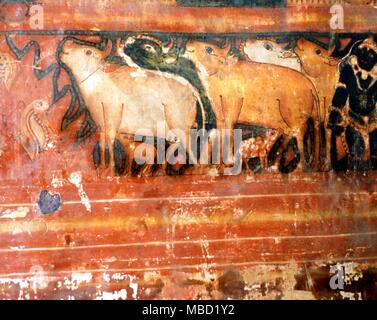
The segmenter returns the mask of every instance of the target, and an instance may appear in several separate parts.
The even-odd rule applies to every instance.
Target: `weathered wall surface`
[[[375,113],[377,98],[377,55],[375,2],[343,2],[344,27],[335,31],[330,28],[330,4],[289,2],[262,8],[180,6],[174,1],[44,1],[0,2],[0,299],[375,299],[377,290],[376,259],[377,255],[376,178],[377,135]],[[163,164],[139,165],[135,162],[151,151],[153,162],[161,151],[175,150],[192,129],[243,129],[235,158],[241,171],[227,171],[233,164]],[[153,139],[149,145],[134,141],[135,130],[145,128]],[[335,276],[344,274],[343,290],[330,288]],[[194,150],[186,145],[182,154],[172,153],[179,160]],[[182,129],[183,134],[168,135],[168,130]],[[154,130],[158,123],[163,123],[163,131]]]

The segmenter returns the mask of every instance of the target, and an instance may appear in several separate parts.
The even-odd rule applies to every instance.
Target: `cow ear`
[[[339,42],[339,46],[338,50],[344,50],[349,46],[352,41],[352,38],[343,38],[345,39],[340,39]]]
[[[299,38],[298,40],[297,38],[296,44],[296,48],[300,50],[300,51],[304,51],[303,42],[305,41],[301,38]]]
[[[328,55],[331,56],[336,48],[336,44],[335,43],[331,45],[328,50]]]
[[[336,49],[339,45],[340,41],[339,38],[334,37],[330,37],[330,39],[328,43],[328,47],[327,52],[328,56],[332,56],[332,55]]]

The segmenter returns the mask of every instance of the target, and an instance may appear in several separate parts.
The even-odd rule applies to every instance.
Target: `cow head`
[[[301,61],[302,67],[306,73],[310,76],[315,78],[319,76],[328,72],[327,68],[330,67],[332,68],[338,66],[338,60],[330,56],[335,48],[335,46],[328,50],[317,44],[304,38],[300,38],[296,44],[295,52]]]
[[[48,102],[42,99],[34,100],[32,104],[35,110],[41,112],[47,111],[49,109],[49,105]]]
[[[288,50],[284,49],[283,45],[279,44],[272,40],[268,39],[255,39],[257,40],[250,39],[252,40],[247,40],[245,45],[244,50],[252,61],[256,61],[264,57],[268,59],[269,57],[283,59],[291,58],[296,56],[292,50]]]
[[[288,50],[284,48],[286,44],[280,44],[275,41],[271,39],[250,39],[246,41],[243,50],[250,60],[254,62],[262,63],[266,63],[289,67],[296,70],[301,71],[301,65],[299,60],[297,56],[293,50]]]
[[[73,39],[69,39],[64,42],[59,57],[60,61],[69,67],[78,79],[76,80],[81,81],[98,70],[104,66],[105,62],[105,58],[110,54],[111,50],[111,44],[106,45],[108,46],[102,51],[96,43],[91,44]]]
[[[164,48],[160,42],[156,39],[149,37],[138,36],[136,37],[130,37],[120,43],[118,51],[118,54],[124,58],[129,65],[134,64],[149,69],[158,69],[162,66],[172,64],[176,62],[178,58],[178,54],[174,53],[168,48]]]
[[[219,70],[225,67],[228,63],[229,59],[230,45],[228,45],[223,47],[205,42],[199,41],[193,40],[195,41],[189,41],[186,46],[185,56],[189,59],[193,61],[196,66],[201,72],[205,71],[208,75],[212,75],[216,74]]]

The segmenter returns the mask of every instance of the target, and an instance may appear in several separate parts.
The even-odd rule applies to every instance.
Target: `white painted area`
[[[145,71],[141,69],[138,69],[137,71],[130,73],[130,76],[134,78],[140,78],[145,77],[143,78],[147,77],[147,75]]]
[[[55,146],[54,142],[51,141],[47,142],[47,143],[44,149],[45,150],[49,150],[54,148]]]
[[[71,279],[72,277],[72,281],[83,282],[90,282],[92,279],[92,274],[88,272],[89,273],[73,273]]]
[[[12,211],[11,209],[8,209],[1,213],[0,218],[9,219],[25,218],[28,214],[30,210],[29,208],[25,207],[18,207],[17,209]]]
[[[133,291],[132,295],[133,299],[135,299],[136,301],[137,297],[138,289],[138,285],[136,281],[136,277],[134,276],[130,276],[130,287]]]
[[[101,292],[96,298],[96,300],[126,300],[127,298],[127,290],[125,289],[120,289],[122,290],[111,292],[103,291],[101,295]]]
[[[84,81],[82,81],[83,83],[85,80],[87,88],[92,92],[96,92],[96,91],[98,87],[101,83],[102,79],[102,74],[97,72],[95,73],[89,73],[84,76]]]
[[[264,63],[277,65],[282,66],[301,72],[302,68],[300,61],[297,55],[291,50],[285,50],[283,46],[271,40],[267,39],[260,39],[256,40],[248,40],[245,45],[244,51],[251,61],[259,63]]]
[[[102,278],[106,283],[110,283],[112,281],[122,281],[129,280],[129,287],[131,288],[132,292],[132,298],[136,300],[137,299],[138,287],[137,280],[136,276],[129,275],[125,273],[117,272],[111,275],[110,274],[106,272],[102,274]],[[118,299],[126,300],[127,298],[127,293],[126,289],[123,289],[119,291],[109,292],[101,292],[97,295],[96,299],[99,300],[120,300]]]
[[[88,272],[82,273],[78,272],[74,273],[76,272],[72,273],[72,274],[70,278],[68,277],[64,277],[64,279],[62,285],[64,285],[66,289],[74,291],[75,290],[77,290],[82,283],[87,283],[91,282],[93,277],[92,274],[93,273]]]
[[[201,245],[203,254],[203,258],[208,259],[212,259],[216,257],[214,255],[210,255],[209,252],[209,242],[206,240],[202,239],[201,241]]]
[[[357,281],[361,278],[363,277],[362,271],[358,269],[358,264],[354,262],[346,262],[344,263],[337,263],[338,269],[339,271],[342,267],[344,270],[344,281],[346,284],[350,284],[353,282]]]
[[[81,202],[85,207],[88,212],[91,212],[91,208],[90,201],[85,191],[84,190],[82,183],[82,176],[81,172],[74,172],[70,175],[69,179],[70,183],[71,183],[77,187]]]
[[[17,278],[12,279],[8,278],[4,279],[0,278],[0,285],[19,285],[20,289],[27,289],[30,287],[30,283],[28,280],[24,279],[15,279]]]
[[[204,65],[199,62],[197,62],[198,68],[200,74],[205,77],[209,76],[209,74],[207,70]]]
[[[211,270],[215,265],[214,263],[210,263],[214,256],[209,254],[209,242],[205,239],[201,239],[203,240],[200,240],[203,257],[205,263],[201,264],[201,268],[203,275],[203,279],[208,282],[212,281],[215,277],[212,271]]]
[[[55,175],[54,174],[51,182],[51,184],[54,188],[63,187],[64,182],[62,178],[58,177]]]
[[[29,291],[31,287],[31,283],[27,280],[25,279],[21,279],[13,278],[15,279],[7,278],[5,279],[0,279],[0,285],[3,286],[7,286],[11,287],[15,285],[18,285],[19,287],[19,291],[18,300],[30,300],[30,294],[26,292]]]
[[[103,273],[102,277],[105,282],[109,283],[111,280],[111,276],[107,273]]]
[[[161,273],[156,271],[148,271],[144,273],[144,281],[149,282],[154,282],[158,280],[159,279],[161,279]]]

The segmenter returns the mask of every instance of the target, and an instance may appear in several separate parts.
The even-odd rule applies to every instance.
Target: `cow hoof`
[[[116,176],[121,176],[125,173],[127,165],[127,155],[126,150],[122,143],[117,139],[116,139],[114,143],[114,168],[114,172]]]
[[[133,177],[141,176],[141,173],[143,169],[144,165],[141,165],[136,162],[135,159],[132,161],[130,173],[130,175]]]
[[[166,171],[167,175],[174,176],[178,176],[183,175],[188,166],[186,165],[175,165],[167,164]]]
[[[102,164],[101,153],[101,149],[100,144],[98,141],[95,146],[92,153],[93,163],[96,169]],[[110,153],[109,148],[107,145],[105,148],[105,163],[104,163],[106,168],[109,166],[110,162]]]
[[[261,173],[262,171],[262,163],[260,158],[259,157],[256,157],[248,159],[247,164],[250,169],[253,173]]]
[[[100,146],[99,142],[97,142],[94,147],[92,155],[93,159],[93,163],[96,169],[101,165],[101,155]]]
[[[272,147],[268,154],[267,161],[267,166],[270,167],[274,165],[279,155],[279,151],[284,139],[283,135],[280,135],[280,136],[276,141]]]
[[[298,149],[297,141],[298,140],[294,137],[290,139],[290,140],[283,151],[280,160],[279,166],[279,170],[281,173],[285,173],[285,174],[293,172],[298,166],[300,162],[300,153]],[[290,159],[287,164],[287,159],[289,155],[290,152],[294,152]]]
[[[152,165],[148,165],[144,168],[143,172],[142,170],[144,176],[153,176],[157,173],[159,169],[159,165],[158,164],[154,164]]]
[[[319,167],[319,171],[322,172],[328,172],[332,169],[330,161],[326,161],[326,162],[320,164]]]

